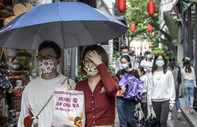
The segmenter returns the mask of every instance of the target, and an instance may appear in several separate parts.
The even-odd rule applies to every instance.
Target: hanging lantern
[[[117,3],[118,9],[120,12],[124,12],[126,9],[126,0],[118,0],[118,5]]]
[[[130,31],[133,32],[135,31],[135,24],[130,24]]]
[[[153,28],[152,27],[149,23],[147,26],[149,28],[147,28],[149,32],[151,32]]]
[[[5,4],[6,4],[6,0],[0,0],[0,3]]]
[[[147,6],[147,10],[149,15],[154,15],[155,13],[155,2],[151,0],[151,1],[148,2]]]

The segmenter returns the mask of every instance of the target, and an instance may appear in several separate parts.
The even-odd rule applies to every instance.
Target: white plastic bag
[[[56,89],[54,92],[54,109],[53,114],[52,127],[73,127],[78,126],[76,127],[81,127],[85,126],[85,106],[84,93],[81,91],[71,90],[67,91],[66,89],[62,89],[64,88],[60,86],[56,88]]]

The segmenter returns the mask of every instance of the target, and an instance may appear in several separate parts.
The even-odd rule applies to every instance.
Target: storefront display
[[[4,126],[11,125],[15,126],[17,123],[21,107],[21,99],[23,91],[26,85],[29,83],[30,79],[30,75],[31,53],[27,51],[19,50],[13,50],[9,49],[9,52],[5,50],[8,50],[6,49],[0,49],[0,126]]]

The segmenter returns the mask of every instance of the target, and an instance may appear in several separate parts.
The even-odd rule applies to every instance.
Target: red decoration
[[[6,2],[6,0],[0,0],[0,4],[1,3],[5,4]]]
[[[118,0],[118,5],[117,3],[118,9],[120,12],[124,12],[126,9],[126,0]]]
[[[147,10],[149,15],[154,15],[155,13],[155,2],[151,0],[151,1],[148,2],[147,6]]]
[[[147,28],[149,32],[151,32],[153,28],[152,27],[149,23],[147,27],[149,28]]]
[[[130,24],[130,31],[133,32],[135,31],[135,24]]]

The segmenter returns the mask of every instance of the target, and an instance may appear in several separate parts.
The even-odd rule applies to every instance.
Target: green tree
[[[126,16],[127,25],[128,24],[134,23],[136,27],[135,33],[134,31],[132,34],[132,38],[139,37],[142,39],[148,39],[150,41],[154,41],[155,39],[147,30],[147,24],[150,22],[157,22],[158,20],[158,14],[156,10],[156,13],[152,16],[150,16],[147,11],[147,3],[150,1],[148,0],[128,0]],[[158,34],[157,32],[156,30],[156,34]]]

